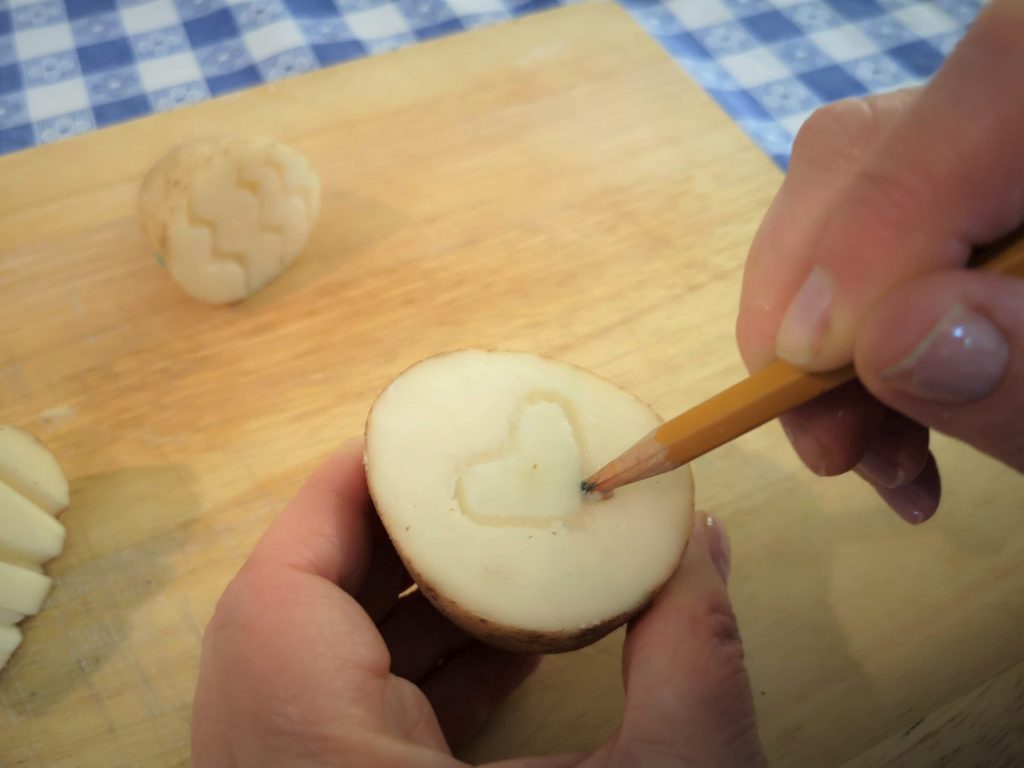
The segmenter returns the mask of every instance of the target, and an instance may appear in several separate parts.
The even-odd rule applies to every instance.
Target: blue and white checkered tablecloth
[[[0,0],[0,155],[284,77],[560,5],[575,0]],[[980,10],[984,0],[620,0],[626,9],[781,167],[786,166],[796,129],[815,107],[842,98],[922,83],[937,69]]]

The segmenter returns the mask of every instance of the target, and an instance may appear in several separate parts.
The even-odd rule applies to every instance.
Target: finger
[[[611,765],[640,766],[713,765],[717,767],[764,765],[738,626],[731,607],[722,575],[728,552],[719,522],[709,525],[707,516],[699,516],[682,562],[673,577],[642,617],[630,627],[624,650],[624,673],[626,684],[626,710],[618,736],[605,748]]]
[[[374,622],[380,624],[398,601],[400,594],[412,585],[413,581],[397,553],[380,520],[374,514],[370,522],[372,543],[371,565],[364,581],[356,596],[359,603]]]
[[[285,567],[315,575],[337,584],[350,593],[357,591],[363,580],[370,560],[370,530],[368,522],[371,511],[362,461],[362,440],[348,442],[312,473],[292,500],[278,516],[256,545],[248,562],[253,566],[274,568]]]
[[[880,400],[918,421],[971,444],[1024,472],[1024,280],[956,270],[923,277],[893,291],[872,311],[857,341],[855,362],[862,381]],[[906,306],[914,306],[913,316],[905,313]]]
[[[420,685],[433,708],[448,742],[455,749],[478,729],[497,705],[511,694],[536,668],[540,661],[538,656],[514,654],[480,645],[475,645],[447,660]]]
[[[442,659],[472,644],[470,636],[438,612],[419,591],[399,600],[387,618],[380,626],[380,632],[391,654],[391,673],[414,682],[419,681],[435,668]]]
[[[261,539],[250,558],[227,587],[204,634],[202,662],[195,696],[194,741],[197,751],[210,755],[227,743],[234,744],[234,758],[241,764],[263,764],[267,753],[283,749],[281,703],[287,703],[286,721],[296,743],[315,750],[318,745],[329,745],[356,721],[368,727],[366,693],[388,678],[389,657],[386,648],[369,617],[336,582],[354,589],[370,552],[366,521],[369,514],[359,444],[349,444],[318,468]],[[332,713],[325,724],[322,713]]]
[[[929,492],[938,490],[935,484],[923,482],[899,493],[882,493],[911,483],[920,475],[928,457],[928,430],[910,419],[886,408],[858,382],[852,382],[782,416],[780,421],[797,454],[810,469],[820,476],[834,476],[853,469],[879,492],[904,519],[918,524],[931,516],[938,504],[938,496],[928,497]]]
[[[782,315],[813,260],[813,245],[829,211],[873,150],[921,90],[907,90],[836,102],[815,112],[797,135],[789,171],[753,242],[746,265],[737,330],[738,347],[749,370],[756,370],[775,358],[775,340]],[[872,433],[880,417],[881,408],[855,381],[779,419],[801,460],[818,475],[831,476],[847,472],[864,457]]]
[[[926,427],[889,408],[883,408],[877,427],[871,435],[865,453],[855,468],[857,473],[874,486],[885,489],[893,489],[910,483],[920,475],[928,458],[929,433]]]
[[[923,467],[917,477],[909,483],[893,488],[874,487],[885,502],[905,520],[912,524],[919,524],[931,518],[937,510],[941,497],[941,483],[937,464],[932,454],[928,453]]]
[[[882,419],[883,406],[864,389],[859,382],[853,381],[787,413],[780,420],[786,434],[801,460],[814,472],[821,476],[833,476],[849,471],[861,461],[867,452],[873,435]]]
[[[785,309],[812,264],[815,243],[826,218],[842,192],[861,168],[866,158],[921,90],[914,88],[857,99],[848,99],[832,103],[816,111],[803,125],[795,140],[789,170],[752,243],[745,268],[737,328],[737,340],[744,360],[750,370],[760,369],[775,357],[775,338]]]
[[[263,682],[278,674],[299,683],[304,676],[314,680],[325,670],[359,661],[367,668],[387,672],[387,652],[370,620],[349,595],[338,589],[355,590],[361,581],[368,565],[370,508],[363,469],[361,440],[349,441],[315,470],[261,538],[246,563],[222,595],[206,635],[220,639],[233,663],[248,663],[251,669],[261,668]],[[304,647],[310,650],[308,658],[269,649]],[[255,649],[250,659],[241,652],[242,647]],[[346,641],[337,647],[339,636]]]
[[[871,484],[887,504],[905,520],[913,524],[924,522],[932,516],[938,508],[941,496],[941,484],[936,463],[928,448],[929,433],[926,427],[886,407],[878,427],[871,437],[867,451],[855,469],[858,475]]]
[[[855,336],[871,307],[894,286],[920,275],[964,265],[975,244],[988,242],[1013,229],[1020,221],[1024,187],[1024,103],[1020,95],[1020,72],[1024,70],[1024,4],[1013,0],[996,0],[980,16],[941,70],[885,136],[841,194],[812,245],[813,258],[781,321],[775,347],[777,356],[812,370],[836,369],[851,359]],[[904,316],[916,311],[916,307],[904,307]]]

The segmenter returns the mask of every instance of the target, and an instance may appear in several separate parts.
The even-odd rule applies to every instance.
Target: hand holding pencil
[[[1024,282],[1019,277],[1019,249],[1000,274],[967,268],[977,247],[997,242],[1022,225],[1024,106],[1016,81],[1024,53],[1010,31],[1024,27],[1024,5],[997,1],[979,19],[962,45],[926,87],[834,103],[812,115],[797,137],[790,169],[752,244],[744,277],[737,337],[747,368],[785,385],[793,393],[784,362],[802,371],[828,377],[852,362],[859,378],[833,388],[826,378],[826,393],[787,412],[779,419],[800,457],[816,475],[838,475],[854,469],[909,523],[924,522],[935,512],[942,492],[938,468],[928,448],[930,427],[970,444],[1024,472]],[[705,441],[691,422],[684,429],[703,451],[742,433],[742,418],[713,440]],[[584,481],[584,487],[612,488],[626,478],[610,479],[637,454]],[[654,472],[696,457],[679,454]],[[655,461],[649,444],[641,459]]]
[[[760,425],[856,379],[856,372],[853,364],[820,373],[804,371],[782,360],[775,360],[746,379],[659,427],[582,483],[582,491],[589,493],[609,493],[619,487],[678,468]],[[974,260],[976,268],[993,275],[1024,279],[1024,231],[1016,234],[979,253]],[[973,354],[979,340],[962,319],[965,311],[957,305],[954,315],[943,318],[939,331],[951,337],[953,347],[943,356],[955,358]],[[919,345],[911,351],[912,364],[928,351]],[[899,377],[901,362],[889,368]],[[965,375],[974,376],[976,371],[968,365]],[[926,345],[934,341],[930,335],[921,343]],[[918,375],[910,372],[911,382]]]

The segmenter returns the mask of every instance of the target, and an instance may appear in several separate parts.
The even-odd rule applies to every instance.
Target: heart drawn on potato
[[[456,482],[456,497],[464,514],[482,524],[535,525],[571,516],[581,508],[579,484],[573,478],[582,477],[581,457],[575,431],[562,405],[551,400],[525,401],[511,417],[509,441],[497,452],[490,452],[470,462]]]

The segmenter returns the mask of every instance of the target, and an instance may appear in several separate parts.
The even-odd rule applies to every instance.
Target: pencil
[[[607,494],[622,486],[671,471],[787,412],[855,378],[853,365],[832,372],[808,373],[777,359],[756,373],[660,426],[581,483],[583,493]],[[1024,277],[1024,228],[987,248],[976,253],[970,262],[971,267],[997,274]]]

